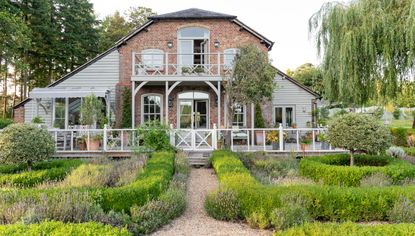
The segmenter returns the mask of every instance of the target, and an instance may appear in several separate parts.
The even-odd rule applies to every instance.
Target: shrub
[[[10,119],[0,118],[0,129],[3,129],[8,126],[14,123],[14,121]]]
[[[74,159],[70,160],[57,160],[41,162],[35,163],[32,171],[16,173],[27,168],[27,164],[11,165],[0,165],[0,186],[23,187],[32,187],[41,183],[48,181],[58,181],[64,179],[68,174],[73,169],[82,164],[81,160]]]
[[[287,203],[283,206],[272,211],[271,216],[270,215],[272,225],[278,230],[284,230],[288,228],[306,223],[312,220],[305,206],[301,197],[297,197],[294,201],[289,199],[286,201],[282,200]]]
[[[399,119],[401,115],[401,110],[397,107],[395,107],[393,112],[392,112],[394,119],[399,120]]]
[[[27,163],[29,171],[30,170],[34,162],[48,159],[52,155],[54,154],[55,149],[54,141],[48,131],[28,124],[12,124],[3,130],[0,136],[0,162],[7,163]]]
[[[408,156],[409,155],[410,156],[414,156],[415,158],[415,147],[411,147],[409,148],[404,148],[404,149]]]
[[[123,89],[122,96],[122,102],[123,100],[122,107],[121,127],[122,128],[131,128],[132,123],[131,96],[131,88],[126,87]]]
[[[246,219],[249,226],[253,228],[266,229],[270,227],[270,223],[268,218],[264,212],[258,211],[260,212],[254,211]]]
[[[307,224],[298,227],[294,227],[282,232],[277,232],[274,236],[286,236],[309,235],[330,236],[334,235],[339,236],[364,235],[388,236],[391,235],[412,235],[415,229],[415,224],[376,224],[378,225],[358,224],[349,222],[347,223],[336,224],[334,223],[315,223]]]
[[[404,152],[403,148],[399,147],[392,147],[394,146],[390,147],[386,150],[386,154],[393,157],[397,158],[402,159],[406,156],[405,151]]]
[[[326,137],[329,143],[333,146],[343,148],[350,151],[350,165],[353,165],[353,156],[355,151],[363,151],[369,153],[377,153],[386,149],[385,147],[389,147],[391,138],[389,129],[385,126],[381,124],[374,117],[367,115],[353,113],[349,113],[335,118],[330,123]]]
[[[18,223],[11,225],[0,225],[0,230],[2,234],[11,236],[13,235],[17,236],[24,235],[84,235],[95,235],[118,236],[126,236],[131,235],[126,229],[122,229],[109,226],[94,222],[82,223],[68,223],[66,224],[62,222],[47,221],[39,224],[26,224]]]
[[[391,133],[393,137],[392,140],[393,145],[400,146],[402,146],[406,147],[407,145],[408,129],[404,128],[391,128]]]
[[[391,178],[382,173],[376,173],[366,176],[361,180],[360,185],[360,186],[365,187],[372,187],[376,186],[383,187],[392,185],[392,181]]]
[[[359,186],[364,177],[377,173],[381,173],[391,178],[393,183],[399,183],[406,178],[415,178],[415,166],[412,165],[403,160],[396,159],[386,156],[356,155],[355,156],[357,166],[349,167],[351,166],[346,166],[348,161],[348,154],[336,154],[334,155],[329,155],[318,157],[305,158],[300,161],[300,174],[304,176],[312,179],[317,182],[321,181],[326,185]]]
[[[151,151],[172,151],[174,148],[171,146],[169,136],[169,128],[161,123],[160,121],[156,120],[152,121],[148,121],[138,128],[138,134],[143,143],[143,147],[146,151],[150,150]],[[141,150],[143,149],[139,149],[139,151]]]
[[[398,201],[396,201],[393,207],[389,212],[389,220],[395,223],[414,223],[415,221],[415,203],[414,201],[404,197],[400,197]]]
[[[208,194],[205,200],[205,204],[204,204],[207,214],[212,217],[218,220],[225,220],[229,221],[238,219],[240,215],[240,207],[238,199],[236,194],[233,190],[222,189],[221,190]]]
[[[43,117],[37,116],[33,118],[31,122],[31,123],[38,124],[43,124],[44,122],[45,121],[41,118]]]
[[[71,174],[66,177],[63,184],[64,186],[79,187],[106,187],[113,177],[110,175],[111,169],[111,165],[101,165],[87,164],[83,164],[76,169],[71,172]]]

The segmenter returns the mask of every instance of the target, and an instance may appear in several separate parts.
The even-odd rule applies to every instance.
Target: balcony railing
[[[234,54],[214,53],[190,53],[186,54],[170,53],[133,53],[132,64],[133,76],[226,76],[231,74],[233,68],[232,64],[224,64],[225,57],[233,58]]]

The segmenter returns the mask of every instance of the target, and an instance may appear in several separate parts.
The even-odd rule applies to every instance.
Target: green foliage
[[[385,126],[379,123],[374,117],[367,115],[353,113],[349,113],[335,118],[330,121],[328,131],[326,137],[331,146],[343,148],[351,152],[351,160],[350,164],[353,165],[353,153],[357,151],[363,151],[369,153],[376,153],[384,151],[390,144],[391,137],[389,129]]]
[[[399,120],[401,115],[401,110],[397,107],[395,107],[394,112],[393,110],[392,114],[394,118],[394,119]]]
[[[81,116],[80,120],[81,124],[86,125],[90,125],[94,127],[97,127],[97,123],[102,121],[103,115],[104,104],[103,103],[99,98],[94,95],[89,95],[91,96],[84,97],[81,106],[80,110]]]
[[[52,161],[35,163],[33,167],[33,171],[25,172],[18,172],[27,169],[27,164],[13,165],[0,165],[0,186],[27,187],[32,187],[46,181],[58,181],[64,179],[70,171],[81,164],[83,162],[80,160],[74,159],[72,160],[54,160]]]
[[[127,236],[131,235],[126,229],[122,229],[99,223],[94,222],[82,223],[67,223],[51,221],[47,221],[37,224],[26,224],[18,223],[11,225],[0,225],[0,231],[5,235],[15,236],[24,235],[86,235],[95,235],[118,236]]]
[[[256,103],[258,104],[255,104],[255,109],[254,126],[256,128],[264,128],[266,127],[265,122],[260,104]]]
[[[324,93],[323,79],[323,75],[321,70],[319,67],[315,67],[313,64],[309,63],[305,63],[297,68],[293,71],[288,73],[289,77],[290,76],[304,85],[308,87],[317,93],[321,95]]]
[[[132,123],[131,98],[131,89],[127,87],[123,89],[122,96],[123,101],[122,106],[122,111],[121,124],[121,128],[131,128]]]
[[[214,151],[212,157],[212,163],[222,187],[232,189],[237,195],[241,209],[241,215],[242,219],[246,219],[254,212],[262,212],[268,219],[273,210],[285,205],[284,199],[288,196],[296,196],[301,197],[304,201],[304,206],[310,214],[311,218],[326,221],[360,221],[387,220],[388,213],[398,199],[402,196],[413,199],[415,191],[415,186],[395,187],[373,187],[369,188],[355,187],[331,186],[314,185],[296,186],[263,186],[254,179],[235,154],[225,151]]]
[[[300,163],[300,174],[316,181],[321,181],[325,184],[329,185],[352,186],[359,186],[364,177],[377,173],[381,173],[391,178],[392,178],[393,183],[398,184],[406,178],[411,178],[415,177],[415,167],[405,161],[395,159],[391,157],[385,156],[355,155],[355,162],[356,166],[347,166],[348,162],[348,154],[336,154],[334,155],[329,155],[318,157],[313,157],[302,159]]]
[[[415,222],[415,203],[414,201],[404,197],[400,197],[398,201],[396,201],[392,209],[390,210],[389,215],[389,219],[391,222],[398,223],[411,223]]]
[[[252,212],[246,219],[249,226],[253,228],[266,229],[270,227],[270,221],[264,212],[260,211],[258,212]]]
[[[13,120],[9,119],[6,119],[0,118],[0,129],[3,129],[9,125],[13,124],[14,123]]]
[[[415,147],[410,147],[412,148],[404,148],[405,151],[407,155],[412,156],[414,156],[415,158]]]
[[[236,193],[231,190],[222,189],[218,191],[208,194],[205,200],[204,206],[206,211],[208,215],[218,220],[224,220],[229,221],[233,220],[238,220],[240,215],[240,206],[237,198]]]
[[[360,224],[348,222],[346,223],[337,224],[335,223],[315,223],[305,224],[304,226],[294,227],[282,232],[277,232],[274,236],[286,236],[309,235],[330,236],[334,235],[339,236],[364,235],[375,235],[379,236],[400,235],[411,235],[415,228],[415,224]]]
[[[174,148],[171,146],[169,136],[169,128],[158,120],[152,120],[146,122],[140,126],[137,130],[139,136],[142,141],[142,147],[139,148],[141,151],[144,147],[144,151],[172,151]]]
[[[412,133],[415,133],[415,130],[413,129],[401,128],[391,128],[390,130],[393,137],[392,138],[392,143],[397,146],[401,146],[406,147],[408,146],[407,141],[408,136]]]
[[[383,116],[384,114],[384,108],[381,106],[379,106],[374,110],[373,115],[375,118],[380,120]]]
[[[111,177],[110,173],[111,169],[110,165],[103,165],[83,164],[74,170],[65,178],[64,185],[74,187],[87,187],[85,186],[94,187],[104,187],[109,182]]]
[[[365,187],[372,187],[376,186],[381,187],[388,186],[392,185],[392,179],[388,176],[382,173],[373,173],[373,174],[366,176],[361,180],[360,185],[360,186]]]
[[[301,197],[292,199],[290,196],[287,200],[285,205],[272,211],[271,216],[270,215],[272,225],[278,230],[284,230],[295,226],[302,225],[308,222],[312,221],[307,209],[305,207],[303,201]]]
[[[29,170],[34,162],[48,159],[53,153],[54,155],[55,147],[54,141],[48,131],[28,124],[13,124],[5,128],[0,135],[0,162],[5,163],[20,163],[24,162],[28,163]]]
[[[309,21],[309,28],[316,41],[318,52],[323,55],[322,62],[325,94],[329,100],[359,105],[364,104],[370,100],[382,98],[387,99],[396,97],[400,81],[409,81],[411,77],[407,75],[414,65],[415,49],[414,30],[415,15],[413,9],[415,2],[411,0],[405,1],[373,0],[357,0],[346,3],[338,2],[332,2],[324,4],[319,12],[315,13]]]
[[[32,123],[37,124],[41,124],[45,122],[43,121],[42,117],[37,116],[33,118],[31,122]]]

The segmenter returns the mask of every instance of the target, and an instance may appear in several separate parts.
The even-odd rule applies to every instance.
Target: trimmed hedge
[[[390,177],[394,183],[398,183],[406,178],[415,178],[415,166],[405,161],[396,159],[388,156],[356,155],[355,156],[355,166],[348,166],[350,156],[347,154],[337,154],[335,155],[329,155],[318,157],[310,157],[302,159],[300,163],[300,174],[304,176],[312,179],[317,182],[321,181],[325,184],[330,185],[353,186],[359,186],[362,179],[366,176],[376,173],[382,173],[385,175]]]
[[[393,224],[371,225],[365,225],[353,223],[347,222],[349,223],[336,224],[330,223],[326,224],[320,223],[311,223],[296,227],[291,228],[285,231],[275,233],[274,236],[287,236],[308,235],[331,236],[335,235],[338,236],[360,236],[375,235],[379,236],[402,235],[402,236],[409,235],[414,235],[415,229],[415,224]]]
[[[394,145],[399,146],[408,147],[407,139],[409,135],[415,134],[415,129],[409,128],[391,128],[391,133],[393,137],[392,142]]]
[[[78,159],[73,159],[71,160],[57,160],[41,162],[37,163],[33,166],[32,171],[25,171],[27,168],[27,164],[11,165],[0,165],[0,186],[30,187],[32,187],[45,181],[56,181],[64,179],[67,174],[74,168],[82,164],[82,161]],[[19,171],[23,171],[19,173]]]
[[[229,188],[236,192],[240,201],[242,217],[246,219],[253,213],[263,213],[269,219],[270,214],[274,209],[284,205],[283,199],[289,196],[300,196],[306,204],[305,206],[310,214],[312,218],[319,220],[342,221],[358,221],[387,220],[388,213],[400,196],[404,196],[411,200],[415,200],[415,186],[401,187],[396,186],[392,187],[366,187],[368,188],[354,187],[324,186],[265,186],[259,183],[248,171],[234,153],[226,151],[215,151],[212,155],[212,164],[217,174],[222,187]]]
[[[71,235],[75,236],[80,235],[95,235],[118,236],[127,236],[131,235],[126,229],[122,229],[108,225],[93,222],[83,223],[67,223],[52,221],[48,221],[37,224],[27,224],[19,223],[8,225],[0,225],[0,231],[2,235],[15,235],[17,236],[30,235]]]

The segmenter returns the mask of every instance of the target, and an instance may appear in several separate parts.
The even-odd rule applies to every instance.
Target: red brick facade
[[[131,38],[122,46],[119,48],[120,58],[120,73],[119,82],[117,86],[117,108],[122,107],[121,92],[123,87],[131,87],[132,65],[132,56],[133,52],[138,53],[145,49],[159,49],[164,52],[173,53],[177,53],[177,31],[182,28],[194,26],[201,27],[208,29],[210,33],[209,45],[210,53],[222,52],[226,49],[231,48],[236,48],[249,43],[257,44],[265,52],[269,51],[266,45],[262,44],[259,38],[248,32],[229,20],[221,19],[211,19],[207,20],[169,20],[157,21],[153,23],[148,27]],[[210,98],[210,126],[213,127],[213,124],[217,124],[218,110],[215,100],[217,99],[215,92],[203,82],[195,82],[194,86],[185,85],[187,86],[180,85],[175,88],[170,95],[173,100],[173,106],[169,108],[169,123],[176,126],[177,122],[177,94],[184,91],[191,91],[196,90],[209,92]],[[141,120],[141,96],[146,93],[157,93],[163,95],[163,106],[165,107],[165,86],[144,86],[138,93],[135,98],[136,109],[135,110],[135,120],[138,125]],[[222,95],[221,114],[222,119],[221,124],[224,125],[224,95]],[[247,119],[246,124],[250,128],[250,104],[247,107]],[[122,109],[117,109],[116,115],[117,119],[119,125]],[[220,45],[217,50],[214,46],[215,39],[219,41]],[[168,41],[173,42],[173,46],[170,50],[167,46]],[[266,119],[270,121],[272,116],[267,115]],[[215,61],[210,62],[215,64]],[[171,61],[168,63],[175,63]]]
[[[20,106],[19,108],[14,109],[14,114],[13,119],[15,123],[24,123],[25,117],[25,113],[24,106]]]

